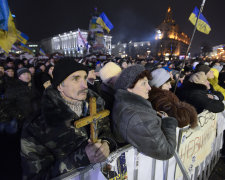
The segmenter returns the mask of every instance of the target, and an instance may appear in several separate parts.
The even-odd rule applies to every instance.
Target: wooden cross
[[[97,130],[97,121],[106,117],[110,114],[110,111],[108,110],[104,110],[97,113],[96,104],[96,99],[95,97],[91,97],[89,102],[90,112],[90,116],[85,117],[74,122],[74,126],[77,128],[79,128],[87,125],[90,124],[90,132],[91,136],[90,138],[93,143],[97,142],[98,137]]]

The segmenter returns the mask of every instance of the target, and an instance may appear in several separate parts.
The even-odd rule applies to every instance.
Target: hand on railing
[[[85,148],[86,153],[89,159],[90,163],[97,163],[105,161],[109,155],[110,152],[108,143],[106,142],[108,141],[101,141],[99,138],[96,143],[92,143],[90,139],[88,140],[88,144]]]

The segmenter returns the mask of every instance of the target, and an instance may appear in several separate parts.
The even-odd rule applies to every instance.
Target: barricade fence
[[[125,146],[110,154],[107,161],[89,166],[84,169],[75,170],[54,179],[56,180],[60,179],[69,180],[118,180],[122,179],[135,180],[179,180],[188,179],[197,180],[195,179],[204,180],[208,179],[212,171],[220,157],[220,150],[223,144],[223,132],[225,129],[225,114],[224,112],[216,114],[208,111],[205,111],[198,115],[198,122],[199,126],[195,129],[191,129],[187,127],[183,128],[177,128],[177,154],[181,161],[181,166],[178,165],[179,164],[177,158],[173,157],[165,161],[153,159],[139,152],[133,147],[129,145]],[[187,173],[182,172],[182,165]]]

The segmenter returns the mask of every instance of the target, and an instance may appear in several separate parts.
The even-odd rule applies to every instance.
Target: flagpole
[[[185,61],[188,54],[190,50],[194,36],[197,28],[197,24],[201,13],[202,13],[206,0],[203,0],[199,11],[197,19],[195,25],[192,35],[188,48],[185,55],[185,59],[183,61],[181,69],[179,73],[178,79],[176,81],[174,92],[175,94],[177,87],[177,83],[178,85],[179,80],[182,70],[183,69],[185,65]]]

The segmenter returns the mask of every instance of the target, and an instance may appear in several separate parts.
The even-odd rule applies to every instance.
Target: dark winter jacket
[[[20,80],[16,80],[13,84],[8,84],[7,88],[5,92],[4,99],[4,104],[9,107],[10,107],[13,109],[17,109],[17,111],[16,112],[20,115],[16,114],[10,116],[18,117],[19,116],[24,120],[32,113],[38,109],[40,105],[40,96],[39,94],[33,86],[29,87],[27,83]]]
[[[151,103],[147,100],[138,95],[128,92],[129,91],[118,89],[115,95],[115,99],[114,103],[112,117],[113,115],[114,131],[117,135],[117,139],[120,143],[123,142],[127,142],[135,147],[141,152],[150,157],[162,160],[168,159],[172,157],[175,151],[176,145],[176,133],[177,121],[175,118],[171,117],[162,118],[158,117],[156,111],[152,107]]]
[[[207,89],[205,85],[188,82],[185,85],[182,89],[182,93],[179,93],[179,98],[183,101],[185,101],[190,104],[194,106],[197,111],[198,114],[202,112],[205,109],[211,112],[216,113],[221,112],[224,110],[223,97],[221,94],[222,93],[213,93],[208,90]],[[219,98],[218,100],[209,98],[208,95],[208,94],[215,95]]]
[[[22,133],[21,146],[21,152],[23,172],[23,179],[49,179],[78,168],[84,167],[90,164],[87,156],[85,150],[89,136],[90,136],[89,126],[82,127],[78,129],[74,127],[73,122],[80,118],[67,106],[57,90],[51,87],[50,87],[45,90],[42,102],[42,112],[40,116],[36,117],[30,122],[25,125]],[[116,145],[110,132],[108,119],[104,118],[103,120],[98,121],[99,137],[101,139],[105,139],[110,142],[110,150],[115,149]],[[96,96],[97,108],[98,111],[103,110],[104,106],[104,102],[102,98],[93,92],[89,91],[87,100],[91,96]],[[89,115],[88,102],[84,101],[83,117]]]
[[[106,109],[109,109],[111,111],[113,107],[114,98],[115,90],[112,88],[108,86],[104,83],[102,83],[100,87],[100,93],[101,97],[105,100],[106,104]]]
[[[193,128],[197,126],[197,113],[194,107],[191,105],[187,103],[180,101],[176,95],[170,91],[159,89],[161,88],[152,87],[151,91],[149,93],[149,100],[151,103],[153,107],[156,111],[163,111],[167,113],[169,115],[168,116],[176,118],[178,122],[178,126],[181,128],[185,126],[190,125],[191,128]]]

